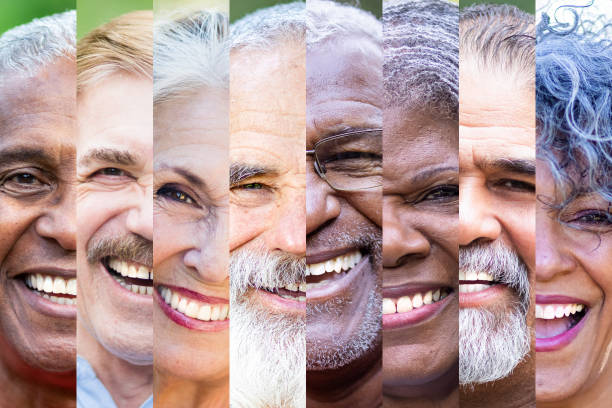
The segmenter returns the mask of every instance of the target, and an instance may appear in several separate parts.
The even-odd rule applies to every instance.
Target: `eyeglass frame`
[[[329,141],[356,134],[361,134],[375,132],[381,132],[384,130],[381,128],[372,128],[374,129],[355,130],[334,135],[323,139],[314,144],[313,149],[309,150],[306,150],[306,155],[314,156],[314,161],[313,166],[317,175],[327,183],[330,187],[336,191],[347,192],[354,192],[368,190],[376,188],[382,187],[382,182],[381,184],[370,187],[355,189],[349,189],[337,188],[330,182],[321,168],[322,166],[316,153],[317,146],[329,142]]]

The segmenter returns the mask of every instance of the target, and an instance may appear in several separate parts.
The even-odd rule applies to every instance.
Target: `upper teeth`
[[[189,317],[203,321],[215,321],[226,320],[229,316],[229,306],[227,303],[223,304],[208,304],[182,296],[166,287],[160,287],[160,293],[165,302],[173,309]]]
[[[123,276],[127,277],[143,279],[153,279],[153,271],[146,266],[140,264],[130,263],[126,261],[120,260],[116,258],[111,258],[108,263],[111,268]]]
[[[462,293],[477,292],[485,290],[493,286],[494,285],[488,284],[460,284],[459,287],[459,292]]]
[[[475,271],[466,271],[460,270],[459,273],[459,280],[478,281],[492,281],[494,280],[493,276],[486,272],[482,271],[479,272]]]
[[[383,298],[383,314],[405,313],[409,311],[441,300],[448,296],[448,293],[446,289],[437,289],[434,291],[431,290],[423,293],[419,293],[409,296],[403,296],[397,299],[393,298]]]
[[[337,257],[320,263],[312,264],[306,266],[306,276],[313,275],[321,275],[325,273],[334,271],[338,273],[344,270],[348,270],[352,268],[361,260],[362,256],[359,251],[354,251],[347,254],[341,255]]]
[[[577,312],[581,312],[585,306],[581,304],[549,304],[544,306],[536,303],[536,311],[535,309],[536,318],[541,319],[553,319],[568,316]]]
[[[65,279],[61,277],[57,276],[54,277],[50,275],[36,274],[27,274],[25,281],[28,287],[48,293],[65,294],[76,296],[77,292],[76,278]]]

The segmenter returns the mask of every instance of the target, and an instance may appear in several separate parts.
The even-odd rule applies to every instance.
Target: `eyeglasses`
[[[307,155],[314,155],[314,168],[318,175],[337,191],[355,191],[375,189],[382,186],[382,129],[372,129],[347,132],[326,138],[316,143],[314,149],[305,151]]]

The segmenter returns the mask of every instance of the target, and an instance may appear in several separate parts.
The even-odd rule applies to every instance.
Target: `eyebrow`
[[[412,184],[418,184],[428,180],[433,176],[437,174],[449,171],[454,172],[458,174],[459,168],[455,166],[449,166],[445,167],[441,167],[429,169],[423,171],[413,176],[410,182]]]
[[[23,162],[35,162],[48,165],[52,165],[55,161],[48,153],[41,149],[37,148],[23,147],[13,148],[6,150],[0,152],[0,162],[4,165]]]
[[[230,167],[230,186],[255,176],[264,175],[273,175],[278,174],[276,170],[268,167],[248,164],[244,163],[232,163]]]
[[[126,150],[122,150],[111,148],[96,148],[88,151],[84,156],[79,159],[79,166],[85,166],[94,161],[116,164],[127,166],[135,166],[138,162],[137,158],[130,152]]]
[[[160,169],[169,169],[175,172],[181,176],[185,179],[191,184],[195,185],[198,189],[206,190],[207,188],[206,182],[200,177],[189,170],[181,167],[175,166],[161,166]]]
[[[535,176],[536,170],[536,165],[535,160],[504,158],[499,159],[489,160],[486,159],[482,160],[477,160],[475,164],[479,168],[483,170],[491,169],[529,176]]]

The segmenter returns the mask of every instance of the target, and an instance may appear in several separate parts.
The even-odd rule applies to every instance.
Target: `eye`
[[[0,181],[0,188],[10,193],[19,194],[24,194],[37,193],[46,188],[50,185],[42,178],[32,173],[36,172],[25,171],[21,170],[9,174]]]
[[[95,172],[92,176],[100,175],[105,176],[118,177],[122,176],[127,175],[123,170],[116,168],[111,167],[109,168],[104,168]]]
[[[13,175],[9,178],[6,180],[8,181],[20,184],[29,185],[33,186],[36,185],[42,185],[43,183],[37,178],[33,175],[29,173],[20,173]]]
[[[167,198],[176,202],[183,203],[191,205],[195,205],[196,203],[194,199],[189,195],[183,191],[176,187],[168,186],[163,186],[157,191],[156,195],[158,196]]]
[[[589,211],[579,214],[581,215],[572,221],[585,224],[601,226],[610,225],[612,224],[612,215],[608,213],[601,211]]]
[[[245,189],[248,190],[259,190],[264,188],[264,185],[260,183],[247,183],[249,184],[245,184],[237,186],[239,188]]]
[[[442,185],[434,188],[426,192],[422,199],[419,201],[446,201],[453,198],[458,197],[459,193],[458,185]]]
[[[535,192],[535,188],[534,184],[527,182],[519,180],[507,179],[503,179],[495,182],[495,187],[509,190],[519,192],[524,192],[533,193]]]

